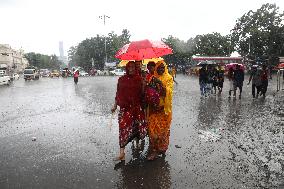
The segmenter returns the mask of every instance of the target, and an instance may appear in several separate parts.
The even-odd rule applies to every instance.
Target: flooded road
[[[147,155],[148,139],[145,140],[144,150],[140,152],[133,149],[131,143],[127,146],[125,164],[114,162],[113,158],[117,156],[119,151],[117,113],[112,117],[110,110],[113,104],[116,89],[117,77],[99,77],[79,78],[79,85],[74,85],[72,78],[62,78],[56,79],[42,78],[38,81],[25,82],[21,79],[8,87],[0,86],[0,188],[75,188],[222,188],[279,188],[284,187],[284,130],[284,107],[283,94],[274,95],[276,87],[273,80],[269,85],[267,97],[252,100],[251,93],[251,86],[244,85],[242,99],[228,99],[228,83],[224,83],[224,92],[220,95],[213,95],[204,99],[200,98],[198,78],[178,75],[177,80],[179,84],[175,86],[173,104],[173,119],[171,128],[170,145],[165,157],[149,163],[145,157]]]

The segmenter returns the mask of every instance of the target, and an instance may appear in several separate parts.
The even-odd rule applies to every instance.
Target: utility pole
[[[110,17],[106,15],[99,16],[100,19],[103,19],[104,26],[105,28],[106,20],[106,19],[110,18]],[[105,63],[107,63],[107,56],[106,43],[106,35],[105,37]]]

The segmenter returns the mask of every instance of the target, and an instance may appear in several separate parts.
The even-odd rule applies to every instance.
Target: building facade
[[[8,74],[13,72],[22,73],[24,70],[29,64],[27,59],[25,58],[24,57],[24,52],[22,49],[18,50],[12,49],[10,45],[6,44],[0,44],[0,67],[1,69],[5,69],[7,73]]]

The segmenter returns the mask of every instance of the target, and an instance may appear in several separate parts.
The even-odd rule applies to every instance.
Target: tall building
[[[63,63],[66,67],[68,65],[68,61],[66,56],[64,56],[64,52],[63,41],[59,41],[59,55],[58,59],[63,62]]]
[[[63,45],[63,41],[59,41],[59,51],[60,57],[64,57],[64,52]]]

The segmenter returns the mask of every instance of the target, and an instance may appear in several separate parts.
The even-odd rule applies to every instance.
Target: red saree
[[[120,106],[120,110],[118,118],[119,126],[119,144],[122,149],[124,147],[137,136],[140,140],[145,137],[147,131],[144,113],[141,106],[142,102],[142,78],[138,75],[129,75],[127,74],[119,78],[117,86],[116,101],[118,106]]]

